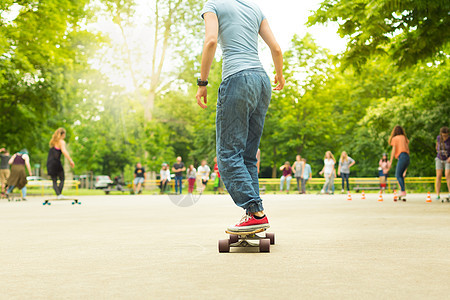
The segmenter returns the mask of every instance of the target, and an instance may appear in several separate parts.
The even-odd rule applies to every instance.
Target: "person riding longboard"
[[[223,68],[222,81],[218,94],[216,118],[216,146],[218,167],[224,183],[234,202],[247,212],[238,224],[229,227],[228,231],[245,231],[270,227],[268,219],[265,214],[259,191],[257,160],[256,156],[262,134],[265,117],[271,98],[271,83],[259,59],[258,52],[258,33],[270,48],[276,72],[274,90],[282,90],[285,83],[283,75],[283,53],[272,32],[268,22],[257,5],[251,2],[243,0],[230,1],[226,0],[210,0],[204,6],[201,15],[205,22],[205,38],[202,57],[200,77],[197,81],[198,89],[196,96],[198,105],[205,110],[207,106],[207,91],[208,77],[218,42],[220,43],[223,53]]]

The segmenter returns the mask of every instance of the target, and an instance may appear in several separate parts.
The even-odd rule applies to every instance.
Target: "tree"
[[[203,1],[195,0],[181,1],[183,0],[153,0],[154,8],[151,15],[146,17],[152,21],[153,37],[151,49],[147,49],[151,56],[138,54],[136,49],[133,49],[126,32],[128,24],[130,31],[132,28],[133,15],[135,12],[135,2],[132,0],[103,0],[105,4],[113,22],[119,27],[123,42],[123,46],[125,51],[124,62],[127,69],[127,75],[132,77],[135,91],[144,106],[145,120],[152,121],[154,104],[159,93],[167,89],[167,85],[161,85],[162,81],[161,77],[164,65],[168,57],[172,54],[179,54],[172,57],[172,62],[174,62],[180,53],[184,57],[190,57],[186,52],[192,51],[192,44],[196,44],[200,45],[200,25],[201,21],[199,17],[200,12]],[[151,61],[150,69],[139,70],[138,66],[142,64],[142,59]]]
[[[352,64],[359,67],[366,63],[371,55],[387,54],[395,64],[401,67],[411,66],[419,61],[446,54],[440,53],[449,41],[450,35],[450,2],[443,0],[410,0],[406,1],[390,0],[381,0],[377,1],[369,0],[324,0],[320,7],[309,19],[310,25],[331,21],[340,23],[338,33],[343,37],[349,38],[348,47],[342,59],[345,65]]]

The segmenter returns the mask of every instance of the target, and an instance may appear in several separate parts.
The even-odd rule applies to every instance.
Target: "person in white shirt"
[[[198,168],[197,173],[200,178],[201,178],[202,186],[202,193],[206,187],[207,184],[210,176],[210,168],[207,164],[206,160],[202,160],[201,163],[201,164]]]
[[[168,182],[170,181],[171,177],[169,168],[167,164],[165,163],[163,163],[160,172],[160,186],[159,184],[160,189],[160,193],[163,194],[166,188]]]
[[[320,175],[324,174],[325,180],[325,182],[323,187],[321,191],[321,194],[327,193],[332,193],[332,187],[334,184],[334,179],[336,175],[335,165],[336,161],[331,151],[327,151],[324,158],[324,165],[323,169],[319,172]]]

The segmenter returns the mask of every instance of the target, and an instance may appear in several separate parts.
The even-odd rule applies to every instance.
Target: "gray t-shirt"
[[[350,169],[349,165],[355,161],[350,157],[348,157],[347,161],[339,161],[339,166],[341,167],[340,172],[345,174],[349,174],[350,173]]]
[[[0,154],[1,161],[0,165],[0,169],[9,169],[9,165],[8,163],[11,157],[12,156],[8,155]]]
[[[257,5],[251,2],[243,0],[208,0],[201,13],[202,18],[205,13],[210,12],[214,13],[218,17],[219,27],[219,31],[218,40],[223,52],[223,67],[222,80],[240,71],[255,68],[263,68],[258,55],[258,36],[261,23],[265,18],[260,9]]]

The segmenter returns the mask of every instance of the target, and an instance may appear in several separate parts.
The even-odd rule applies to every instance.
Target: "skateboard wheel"
[[[273,245],[275,244],[275,234],[273,233],[267,233],[265,234],[266,238],[270,240],[270,244]]]
[[[220,253],[225,253],[230,251],[230,246],[229,239],[224,239],[226,240],[219,240],[218,244],[218,248]]]
[[[72,202],[72,205],[76,204],[74,203],[76,202]]]
[[[270,252],[270,240],[268,239],[261,239],[260,241],[259,248],[260,252]]]
[[[230,244],[232,244],[238,242],[239,238],[238,235],[232,234],[231,233],[229,240]]]

